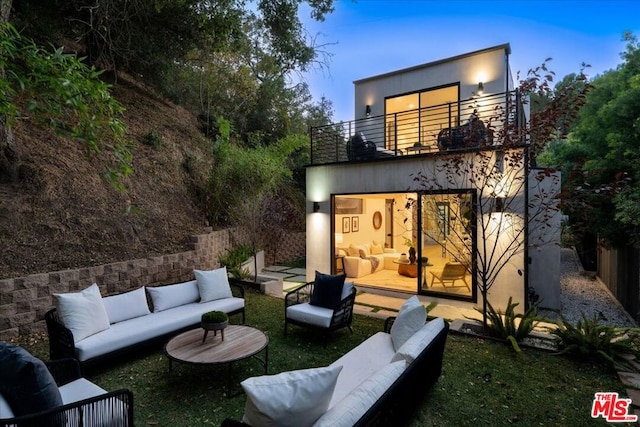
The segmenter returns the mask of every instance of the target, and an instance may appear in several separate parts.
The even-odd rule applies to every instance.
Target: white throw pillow
[[[205,302],[232,297],[232,294],[229,283],[226,266],[215,270],[206,271],[194,270],[195,275],[200,297],[200,303]]]
[[[150,314],[150,311],[147,302],[145,288],[141,286],[141,288],[121,294],[105,297],[103,299],[103,303],[105,307],[110,323],[115,323]]]
[[[348,394],[345,398],[338,402],[314,423],[314,427],[350,427],[354,425],[400,376],[405,369],[406,365],[404,361],[400,361],[386,365],[368,378]]]
[[[353,256],[358,257],[360,256],[359,251],[360,248],[352,244],[348,247],[347,251],[349,256]]]
[[[348,297],[351,293],[351,291],[354,285],[354,282],[352,281],[346,282],[345,280],[345,284],[344,282],[341,296],[341,301]]]
[[[371,248],[371,253],[372,255],[383,254],[384,252],[382,245],[373,243],[370,248]]]
[[[283,427],[300,427],[311,426],[320,416],[326,412],[339,374],[343,366],[335,366],[284,372],[276,375],[268,375],[253,377],[243,381],[241,385],[247,396],[243,421],[254,427],[276,426]]]
[[[175,307],[195,302],[197,301],[199,297],[198,288],[195,280],[172,285],[152,287],[145,288],[151,297],[153,305],[153,312],[157,312],[169,309]]]
[[[426,318],[426,309],[415,295],[405,301],[405,302],[401,307],[397,316],[393,324],[390,332],[393,345],[396,351],[416,332],[425,324]]]
[[[62,323],[66,327],[71,331],[76,342],[96,333],[110,328],[109,319],[98,287],[95,283],[83,291],[76,293],[53,294],[55,306]]]
[[[418,356],[433,340],[437,335],[445,327],[443,318],[438,318],[428,322],[407,340],[397,351],[391,360],[393,362],[400,360],[405,360],[407,364],[412,363]]]

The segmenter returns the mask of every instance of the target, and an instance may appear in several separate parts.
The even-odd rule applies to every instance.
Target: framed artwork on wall
[[[373,226],[375,230],[377,230],[381,228],[382,224],[382,215],[380,211],[376,211],[373,216]]]
[[[342,233],[349,233],[350,231],[350,217],[343,217],[342,220]]]
[[[364,204],[362,198],[355,198],[335,197],[335,213],[339,215],[340,214],[346,215],[347,214],[362,214],[364,210]]]
[[[359,217],[354,217],[356,216],[352,217],[351,226],[352,231],[354,232],[358,232],[359,230]]]

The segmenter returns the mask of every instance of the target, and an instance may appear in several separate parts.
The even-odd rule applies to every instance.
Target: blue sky
[[[317,44],[327,44],[323,49],[332,54],[327,69],[310,72],[305,77],[316,101],[323,95],[333,102],[335,121],[353,119],[353,81],[363,78],[509,42],[512,50],[510,59],[513,76],[519,71],[521,76],[550,57],[549,68],[556,72],[556,83],[568,74],[579,71],[582,63],[591,64],[586,73],[592,77],[614,68],[622,62],[620,55],[626,48],[621,36],[627,29],[640,38],[640,1],[554,0],[538,1],[528,0],[467,1],[403,0],[335,0],[335,11],[322,22],[314,22],[304,10],[301,17],[310,35],[316,37]]]

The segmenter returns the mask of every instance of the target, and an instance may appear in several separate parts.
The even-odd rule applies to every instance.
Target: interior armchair
[[[462,280],[464,284],[470,292],[470,288],[466,278],[467,270],[464,264],[456,262],[447,262],[444,267],[442,271],[436,272],[430,272],[432,276],[431,283],[432,288],[436,279],[444,288],[447,283],[451,286],[455,286],[455,282],[458,280]]]
[[[356,293],[357,291],[352,282],[345,282],[346,275],[333,276],[316,272],[316,278],[314,282],[309,282],[287,293],[285,297],[285,315],[284,334],[286,335],[289,324],[330,332],[345,327],[352,331],[351,327]]]

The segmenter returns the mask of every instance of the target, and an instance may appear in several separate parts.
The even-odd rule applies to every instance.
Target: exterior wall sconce
[[[370,117],[371,115],[371,107],[370,105],[366,105],[365,110],[366,117]]]
[[[496,197],[494,201],[494,212],[498,213],[502,213],[504,208],[504,199],[500,197]]]
[[[313,202],[313,212],[316,213],[320,211],[320,206],[319,202]]]
[[[482,95],[484,91],[484,86],[483,82],[479,82],[478,84],[477,93],[478,95]]]

